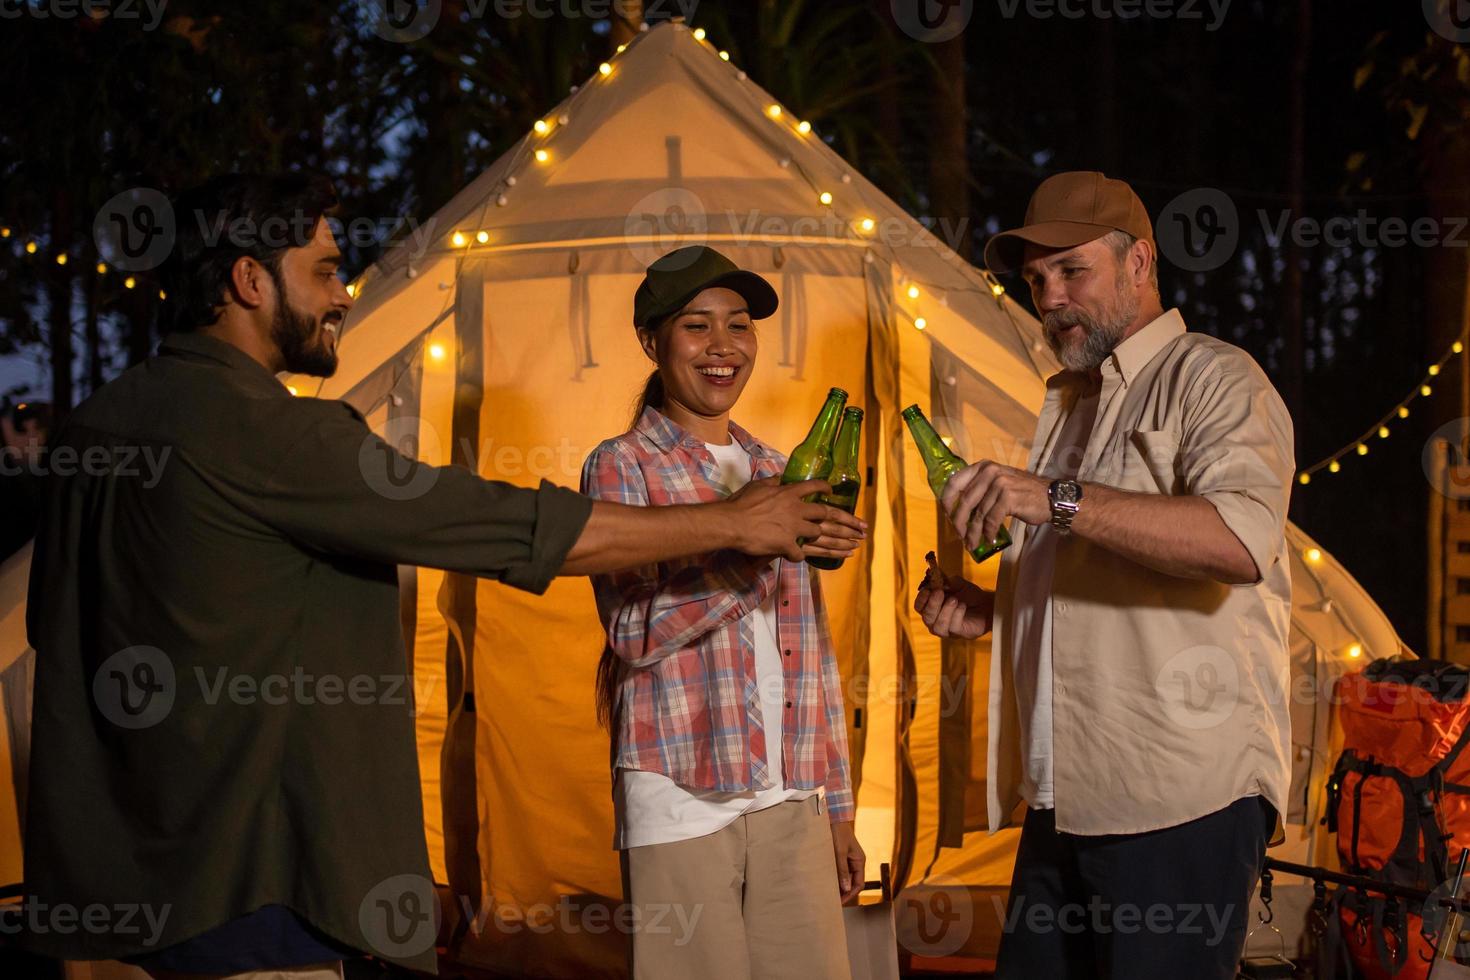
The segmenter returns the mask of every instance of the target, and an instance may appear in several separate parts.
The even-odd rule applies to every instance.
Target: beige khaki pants
[[[817,796],[803,801],[790,801],[741,817],[718,832],[695,839],[630,848],[622,852],[624,894],[637,913],[629,944],[630,974],[637,980],[851,980],[829,820]]]
[[[341,980],[344,972],[340,961],[286,968],[225,974],[183,973],[171,971],[157,971],[148,974],[157,980]]]

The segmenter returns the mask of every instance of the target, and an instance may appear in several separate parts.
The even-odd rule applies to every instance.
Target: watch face
[[[1053,497],[1057,502],[1068,503],[1076,503],[1080,498],[1080,487],[1075,481],[1058,481],[1053,488]]]

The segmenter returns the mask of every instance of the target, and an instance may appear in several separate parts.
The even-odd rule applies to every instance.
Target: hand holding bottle
[[[806,547],[846,557],[866,535],[866,524],[855,517],[829,505],[803,500],[807,496],[831,492],[831,486],[824,480],[811,480],[782,485],[778,476],[750,482],[719,505],[731,508],[730,520],[737,531],[736,549],[754,556],[780,556],[792,561],[802,561],[807,556],[797,539],[807,537]]]
[[[983,459],[955,472],[944,487],[940,500],[954,527],[964,537],[966,548],[974,548],[994,539],[1008,518],[1013,517],[1033,527],[1051,520],[1051,506],[1047,491],[1048,481],[1028,471]]]

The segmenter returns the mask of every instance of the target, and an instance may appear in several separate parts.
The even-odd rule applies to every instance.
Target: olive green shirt
[[[27,945],[44,954],[75,959],[112,958],[156,951],[271,903],[286,905],[333,939],[402,965],[433,971],[433,894],[423,829],[412,693],[399,617],[397,563],[431,566],[492,578],[534,593],[544,592],[591,514],[589,499],[544,482],[538,491],[481,479],[463,468],[431,468],[405,458],[369,431],[360,413],[343,402],[293,397],[269,371],[232,345],[201,335],[179,335],[77,408],[52,443],[43,515],[35,546],[28,609],[29,642],[37,650],[32,763],[26,827]]]

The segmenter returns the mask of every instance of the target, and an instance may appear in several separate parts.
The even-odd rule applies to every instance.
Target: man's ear
[[[274,292],[274,284],[267,270],[256,260],[248,256],[241,256],[232,265],[230,275],[231,290],[237,302],[248,309],[255,309],[266,305]]]
[[[1130,276],[1136,285],[1143,285],[1149,281],[1149,272],[1153,262],[1157,262],[1157,257],[1153,242],[1145,239],[1137,239],[1129,251],[1128,259]]]

